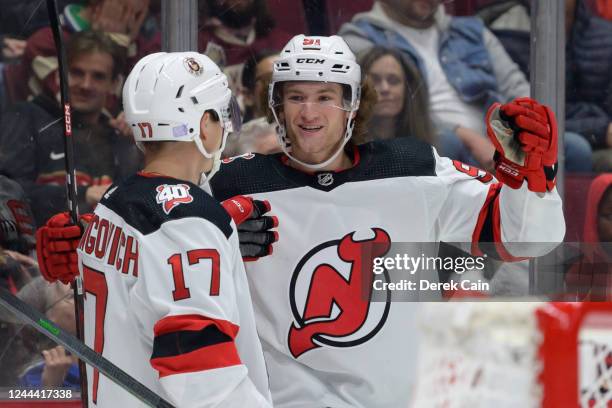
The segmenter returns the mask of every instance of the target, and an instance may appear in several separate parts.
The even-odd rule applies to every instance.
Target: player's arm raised
[[[139,318],[146,332],[150,333],[153,346],[151,365],[158,371],[161,384],[170,399],[176,406],[189,407],[241,406],[264,407],[270,406],[251,380],[235,345],[240,328],[236,280],[244,271],[237,247],[236,231],[231,228],[229,221],[223,229],[206,219],[198,218],[185,218],[167,222],[157,231],[141,238],[143,242],[139,247],[139,279],[131,294],[133,310],[146,310]]]
[[[565,233],[565,222],[562,210],[562,203],[555,186],[557,151],[557,126],[552,110],[530,98],[520,98],[504,105],[496,104],[491,107],[487,115],[488,136],[496,147],[495,162],[498,182],[485,172],[458,162],[436,156],[436,173],[447,180],[449,192],[440,216],[441,240],[449,242],[471,242],[471,253],[481,254],[486,242],[496,243],[493,255],[508,260],[515,260],[519,257],[530,257],[544,255],[562,241]]]

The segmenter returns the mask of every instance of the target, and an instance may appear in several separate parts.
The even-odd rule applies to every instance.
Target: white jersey
[[[414,363],[414,303],[393,301],[393,297],[369,302],[371,293],[363,293],[361,266],[372,260],[362,257],[381,254],[391,242],[467,242],[475,254],[481,241],[510,242],[560,242],[565,232],[561,201],[556,191],[540,195],[523,188],[516,190],[501,185],[488,173],[438,156],[430,146],[410,138],[368,143],[355,150],[355,167],[344,171],[308,174],[286,166],[282,155],[245,155],[227,160],[211,182],[212,190],[219,201],[240,193],[270,201],[273,214],[279,217],[279,238],[272,255],[246,265],[254,303],[257,324],[266,359],[274,405],[278,408],[409,407],[409,374]],[[532,245],[519,253],[497,246],[501,257],[538,255],[556,246],[552,244],[545,249]]]
[[[194,184],[166,177],[140,173],[108,190],[94,212],[94,216],[79,244],[78,254],[85,294],[85,343],[176,407],[245,407],[270,407],[269,386],[261,347],[255,327],[252,305],[234,223],[218,202]],[[89,405],[108,408],[145,406],[113,382],[87,366]]]

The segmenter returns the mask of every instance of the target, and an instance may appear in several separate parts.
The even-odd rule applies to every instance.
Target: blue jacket
[[[500,42],[484,25],[481,20],[473,17],[454,17],[445,13],[444,7],[439,6],[434,16],[434,23],[440,35],[438,51],[441,65],[449,82],[456,90],[459,96],[465,103],[482,109],[483,116],[492,102],[507,102],[517,97],[528,96],[530,92],[528,81],[517,65],[511,59]],[[355,53],[365,51],[375,45],[381,45],[398,48],[414,61],[422,76],[427,79],[428,75],[418,54],[408,39],[398,31],[396,22],[387,15],[381,3],[375,2],[371,10],[354,16],[352,20],[341,27],[339,33]],[[437,126],[445,127],[457,125],[440,122]]]
[[[487,107],[492,103],[506,100],[499,93],[489,54],[483,39],[483,33],[484,25],[480,19],[472,17],[456,17],[451,20],[448,31],[444,31],[441,35],[439,53],[441,65],[450,83],[457,91],[462,100],[469,103],[481,103]],[[353,22],[374,44],[398,49],[404,51],[414,62],[424,78],[427,78],[427,73],[422,60],[412,45],[402,36],[394,31],[383,28],[365,20],[359,20]]]

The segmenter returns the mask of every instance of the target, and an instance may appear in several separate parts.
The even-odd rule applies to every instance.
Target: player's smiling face
[[[305,82],[288,82],[284,84],[283,93],[283,107],[281,115],[281,119],[284,123],[287,130],[287,134],[291,141],[292,155],[298,159],[313,164],[323,162],[336,152],[342,141],[349,113],[342,108],[343,90],[341,84],[318,82]]]

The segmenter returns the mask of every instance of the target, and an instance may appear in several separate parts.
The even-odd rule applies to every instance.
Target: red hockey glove
[[[79,225],[73,225],[70,216],[68,212],[64,212],[55,215],[49,219],[45,225],[37,230],[36,235],[36,249],[40,272],[47,281],[52,282],[59,280],[65,284],[69,283],[79,274],[76,250],[83,232],[83,227]],[[80,221],[84,223],[89,223],[94,214],[85,214],[81,216]]]
[[[264,214],[270,211],[271,207],[268,201],[255,200],[246,196],[235,196],[221,203],[237,225],[241,254],[244,261],[254,261],[261,257],[272,254],[272,244],[278,240],[278,232],[270,230],[278,226],[278,219],[274,216],[265,216]]]
[[[489,109],[486,119],[488,136],[497,149],[494,157],[497,179],[512,188],[519,188],[526,178],[529,190],[536,192],[552,191],[556,183],[557,161],[557,126],[554,114],[550,108],[530,98],[518,98],[511,102],[503,105],[496,103]]]

